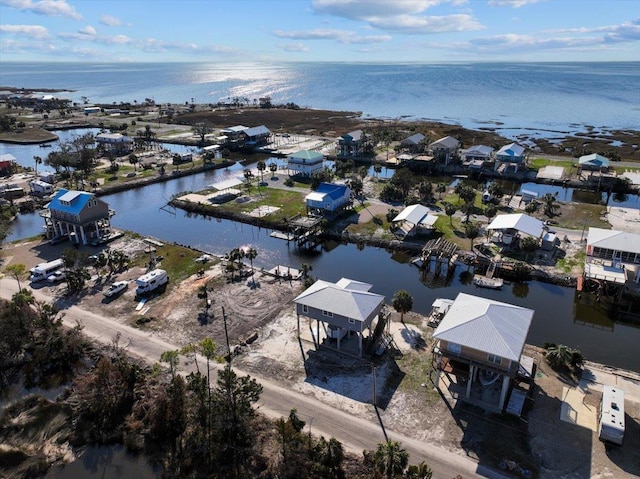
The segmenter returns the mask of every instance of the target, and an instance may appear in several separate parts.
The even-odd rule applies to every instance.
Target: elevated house
[[[321,153],[311,150],[301,150],[287,155],[287,169],[295,175],[306,177],[311,177],[314,173],[322,170],[324,157]]]
[[[347,278],[343,278],[336,283],[319,280],[294,299],[296,309],[298,325],[298,335],[300,335],[300,315],[304,316],[317,323],[314,333],[311,321],[309,325],[315,343],[319,346],[321,337],[326,337],[329,341],[334,340],[338,350],[341,350],[341,343],[344,339],[348,340],[352,335],[357,335],[358,341],[358,355],[362,356],[364,335],[366,331],[371,335],[372,322],[380,313],[384,305],[384,296],[371,292],[372,285]]]
[[[446,386],[451,394],[458,398],[475,404],[495,412],[502,412],[507,404],[507,398],[519,377],[534,378],[532,358],[523,357],[523,349],[534,314],[533,310],[460,292],[445,314],[432,336],[436,342],[433,350],[437,373],[437,387],[441,389]]]
[[[308,194],[305,198],[308,213],[316,213],[322,215],[334,213],[339,211],[347,207],[351,204],[351,189],[345,185],[329,183],[320,183],[317,189]]]
[[[525,156],[525,148],[514,142],[504,146],[495,153],[495,170],[499,172],[508,172],[509,169],[513,169],[516,173],[519,168],[525,164],[526,157]]]
[[[131,137],[117,133],[101,133],[95,136],[95,142],[102,146],[107,153],[119,156],[126,155],[132,151],[133,140]]]
[[[237,126],[228,127],[220,130],[220,134],[217,139],[221,145],[225,146],[231,149],[237,149],[241,147],[244,141],[243,134],[244,131],[250,128],[242,125],[235,125]]]
[[[433,142],[428,146],[431,151],[433,156],[439,160],[444,161],[445,164],[448,164],[450,160],[454,158],[457,154],[458,149],[460,144],[459,140],[451,136],[447,136]]]
[[[606,171],[608,168],[610,163],[609,159],[601,155],[598,154],[582,155],[578,160],[578,167],[584,170]]]
[[[13,168],[16,162],[16,157],[11,154],[6,153],[4,154],[0,154],[0,175],[8,176],[12,174]]]
[[[590,227],[588,231],[585,264],[585,278],[595,280],[602,280],[613,283],[622,284],[640,283],[640,235],[616,230],[610,230]]]
[[[363,154],[365,150],[365,143],[366,139],[362,130],[356,130],[343,135],[338,140],[338,144],[336,148],[336,155],[342,157],[357,157]]]
[[[67,236],[74,242],[87,245],[90,241],[98,241],[111,232],[110,227],[110,219],[114,212],[110,210],[108,204],[93,194],[88,192],[60,189],[55,194],[45,210],[40,213],[45,221],[45,229],[49,238]]]
[[[256,127],[248,128],[242,131],[241,136],[244,142],[244,147],[249,149],[262,147],[268,144],[272,133],[266,126],[262,125]]]
[[[395,232],[403,237],[412,236],[422,233],[430,233],[434,230],[438,215],[434,215],[429,208],[419,204],[415,204],[407,207],[392,219],[392,224],[399,229]]]
[[[483,145],[475,145],[461,151],[462,163],[472,170],[480,170],[489,163],[493,161],[493,156],[494,148]]]
[[[403,150],[413,153],[418,153],[423,151],[425,144],[426,137],[422,133],[417,133],[402,140],[401,139],[400,145]]]
[[[517,242],[518,238],[523,234],[534,237],[539,241],[542,239],[546,231],[544,222],[535,218],[521,213],[516,214],[510,214],[498,215],[487,227],[488,231],[493,231],[493,241],[508,245]]]

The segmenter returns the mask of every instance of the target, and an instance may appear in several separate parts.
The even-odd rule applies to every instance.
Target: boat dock
[[[281,232],[279,231],[273,231],[270,235],[271,237],[288,241],[292,241],[293,240],[297,238],[294,234]]]
[[[269,270],[261,270],[262,274],[273,277],[294,280],[299,280],[302,276],[302,271],[291,267],[282,265],[279,265]]]

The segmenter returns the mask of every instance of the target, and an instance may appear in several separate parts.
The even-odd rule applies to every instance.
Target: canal
[[[238,246],[253,245],[258,251],[258,257],[253,261],[256,266],[270,267],[280,264],[298,267],[303,263],[311,265],[315,277],[335,282],[343,276],[372,283],[375,291],[390,299],[396,290],[405,289],[414,297],[414,311],[427,315],[435,298],[454,298],[461,292],[479,295],[533,309],[536,311],[528,339],[529,343],[541,346],[548,341],[580,348],[587,359],[617,367],[640,371],[640,357],[635,350],[640,342],[640,328],[612,322],[600,305],[587,305],[577,302],[574,289],[537,282],[522,284],[508,284],[500,291],[480,289],[464,281],[466,266],[458,265],[451,284],[434,286],[421,280],[419,270],[410,264],[408,256],[373,247],[360,248],[352,244],[328,243],[317,253],[303,253],[283,240],[272,238],[269,230],[230,221],[193,215],[165,206],[172,195],[186,191],[197,191],[210,184],[239,174],[244,167],[238,164],[225,169],[206,172],[102,197],[116,213],[111,222],[115,227],[185,245],[216,254],[223,254]],[[36,212],[19,216],[8,239],[9,241],[36,235],[42,231],[43,222]]]

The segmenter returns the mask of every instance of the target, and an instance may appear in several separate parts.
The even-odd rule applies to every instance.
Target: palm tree
[[[520,249],[526,253],[527,261],[531,253],[535,251],[538,247],[538,243],[537,239],[531,236],[526,236],[520,240]]]
[[[450,224],[452,227],[452,218],[455,213],[456,213],[457,209],[457,207],[452,203],[448,203],[448,202],[444,204],[445,214],[450,217]]]
[[[403,448],[399,442],[395,441],[388,441],[385,443],[380,443],[373,455],[373,462],[376,472],[382,475],[388,479],[392,479],[402,474],[407,466],[409,457],[408,452]]]
[[[397,312],[401,313],[401,323],[403,320],[404,314],[412,310],[413,304],[413,299],[409,292],[405,290],[398,290],[394,295],[392,301],[392,305]]]
[[[41,157],[39,156],[34,156],[35,166],[35,175],[37,178],[38,174],[38,165],[43,163],[43,161]]]
[[[8,266],[4,269],[8,272],[15,278],[18,284],[20,294],[22,291],[20,280],[20,277],[23,276],[26,271],[26,266],[21,263],[17,263]]]
[[[556,202],[556,198],[553,194],[548,193],[543,196],[542,200],[544,203],[544,214],[549,217],[554,216],[559,206]]]
[[[441,199],[442,193],[446,192],[447,188],[447,185],[444,183],[438,183],[438,185],[436,187],[436,191],[437,191],[439,195],[439,199]]]
[[[278,167],[276,163],[270,163],[269,166],[269,168],[272,174],[272,179],[275,178],[275,174],[277,171]]]
[[[382,166],[377,164],[373,167],[374,172],[376,175],[377,176],[381,173],[382,169]]]
[[[432,479],[433,473],[429,466],[424,462],[422,462],[418,465],[410,465],[407,470],[405,474],[404,479]]]
[[[252,277],[252,282],[254,287],[255,285],[254,271],[253,264],[253,259],[257,257],[258,254],[256,249],[252,247],[244,250],[244,256],[248,258],[250,261]]]
[[[322,435],[314,449],[315,463],[320,466],[321,477],[334,478],[344,477],[344,473],[342,470],[342,464],[344,457],[344,452],[341,442],[332,437],[328,442]]]
[[[257,166],[258,171],[259,169],[260,175],[260,182],[263,183],[263,172],[266,170],[267,166],[265,162],[263,161],[258,161]]]
[[[471,243],[471,251],[473,251],[473,245],[474,239],[478,237],[480,234],[480,230],[479,226],[475,223],[467,222],[469,223],[466,223],[464,228],[466,237],[470,239]]]
[[[551,367],[555,369],[556,368],[567,367],[571,364],[573,350],[565,345],[560,345],[550,344],[546,349],[545,358]]]

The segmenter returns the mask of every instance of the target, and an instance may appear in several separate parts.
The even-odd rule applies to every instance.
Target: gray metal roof
[[[587,241],[587,245],[600,248],[612,250],[628,252],[640,254],[640,235],[632,233],[614,230],[610,230],[590,227],[588,231]]]
[[[334,283],[319,280],[294,299],[295,303],[300,304],[346,317],[359,321],[366,321],[372,313],[376,311],[384,301],[385,296],[363,290],[368,284],[355,281],[343,277],[338,283]]]
[[[515,214],[510,214],[498,215],[487,227],[488,230],[493,230],[514,229],[532,236],[539,239],[542,235],[544,230],[544,223],[540,220],[522,213],[517,213]]]
[[[434,333],[434,338],[451,342],[470,348],[492,354],[515,361],[519,361],[533,317],[534,311],[529,309],[476,296],[460,293]]]

